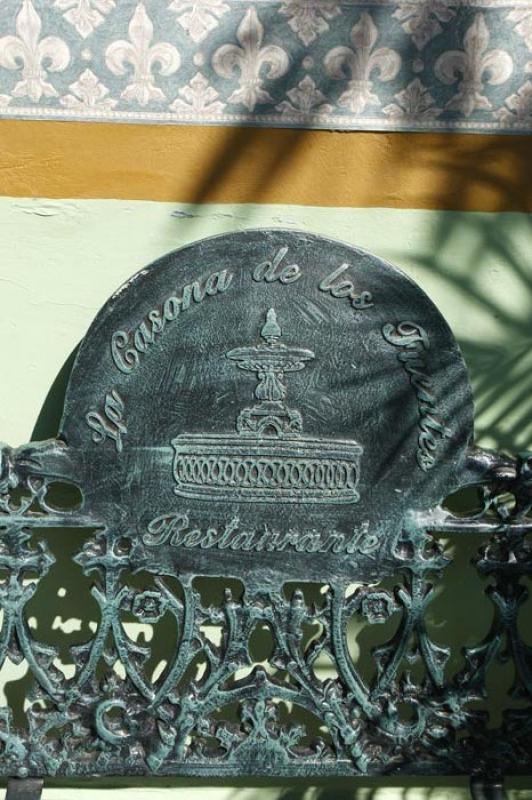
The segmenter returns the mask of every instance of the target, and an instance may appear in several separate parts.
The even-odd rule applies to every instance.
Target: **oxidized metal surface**
[[[72,374],[60,436],[83,457],[85,472],[105,472],[109,491],[102,494],[99,482],[84,485],[85,502],[109,524],[116,511],[113,500],[119,498],[120,527],[135,535],[133,553],[138,563],[174,574],[187,569],[241,578],[250,571],[255,583],[295,579],[324,580],[336,575],[348,578],[376,576],[395,568],[394,544],[405,513],[428,508],[454,489],[472,431],[472,402],[465,367],[447,325],[427,297],[410,280],[384,262],[339,243],[303,234],[252,231],[207,240],[162,259],[117,293],[101,313],[84,341]]]
[[[520,636],[518,616],[527,591],[520,581],[531,573],[532,458],[527,452],[514,459],[472,447],[473,404],[465,366],[448,326],[423,291],[397,270],[363,251],[317,236],[275,230],[246,232],[205,240],[167,256],[138,274],[106,303],[84,340],[72,372],[58,439],[0,451],[0,567],[8,576],[0,585],[3,626],[0,633],[0,660],[25,658],[35,682],[28,694],[27,731],[15,726],[8,708],[3,712],[1,773],[9,775],[83,774],[328,774],[520,772],[530,769],[532,653]],[[101,619],[89,639],[71,649],[73,674],[67,678],[54,664],[57,652],[28,628],[26,606],[54,562],[47,544],[33,540],[32,527],[92,527],[74,561],[91,580]],[[434,641],[425,624],[434,584],[450,563],[432,530],[486,535],[476,564],[480,573],[489,577],[496,617],[487,637],[464,649],[462,666],[450,679],[446,670],[450,648]],[[484,697],[489,666],[502,657],[515,661],[514,696],[524,703],[507,712],[499,728],[485,729],[485,716],[471,704]],[[372,652],[376,670],[371,678],[363,676],[349,649],[348,626],[353,620],[381,623],[395,616],[398,624]],[[140,644],[129,635],[125,620],[133,618],[154,629],[171,619],[175,638],[164,670],[154,678],[150,640]],[[440,505],[457,488],[481,483],[482,504],[474,518],[455,516]],[[83,498],[79,509],[58,509],[49,498],[50,486],[58,480],[79,487]],[[253,662],[249,642],[258,625],[268,629],[273,642],[267,665]],[[204,602],[196,581],[207,575],[231,584],[219,606]],[[314,666],[325,655],[335,666],[335,676],[322,681]],[[308,601],[302,590],[310,581],[324,585],[319,604]],[[417,664],[423,676],[414,681],[407,664]],[[141,590],[131,577],[137,574],[147,581]]]

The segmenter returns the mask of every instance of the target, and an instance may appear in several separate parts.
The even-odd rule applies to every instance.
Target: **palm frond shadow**
[[[480,444],[510,451],[526,449],[532,447],[532,267],[527,253],[519,252],[514,245],[514,240],[521,241],[532,235],[532,220],[521,215],[505,214],[499,217],[496,226],[492,215],[472,214],[470,219],[459,215],[441,216],[433,253],[411,253],[411,262],[419,272],[441,282],[442,292],[453,292],[467,316],[467,308],[478,320],[483,332],[478,332],[470,325],[464,324],[465,331],[457,336],[470,374],[476,409],[476,438]],[[475,238],[476,246],[465,257],[461,264],[449,268],[449,256],[446,252],[446,244],[465,233]]]

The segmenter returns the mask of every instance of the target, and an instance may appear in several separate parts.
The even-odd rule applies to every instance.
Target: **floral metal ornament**
[[[386,622],[384,621],[399,609],[392,595],[388,592],[376,589],[362,589],[357,592],[350,604],[351,608],[355,608],[371,623],[376,624]]]
[[[0,450],[0,662],[28,665],[23,710],[10,703],[0,711],[0,773],[10,779],[8,795],[35,800],[46,776],[79,778],[100,775],[329,777],[397,774],[470,775],[475,798],[501,796],[503,776],[531,774],[532,648],[524,635],[532,560],[532,452],[510,456],[474,447],[472,393],[463,359],[445,320],[421,289],[391,265],[360,249],[307,233],[265,230],[239,232],[201,241],[166,256],[131,279],[104,306],[82,342],[69,380],[58,438]],[[457,650],[433,620],[434,601],[448,585],[454,555],[445,540],[457,535],[477,551],[468,580],[476,573],[493,609],[493,625]],[[72,576],[66,604],[80,606],[83,619],[75,638],[46,640],[41,624],[47,588],[67,560]],[[515,677],[498,725],[487,727],[492,668],[510,660]],[[475,494],[475,506],[458,514],[444,498],[466,487]],[[449,627],[464,615],[459,606],[445,620]]]
[[[151,591],[145,591],[134,596],[132,607],[133,614],[146,623],[154,623],[160,620],[164,614],[166,609],[167,603],[161,592]]]

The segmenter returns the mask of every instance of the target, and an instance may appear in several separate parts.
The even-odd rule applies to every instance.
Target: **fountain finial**
[[[280,326],[279,326],[274,308],[270,308],[267,312],[266,317],[266,321],[261,331],[261,335],[268,345],[273,345],[281,337],[282,333]]]

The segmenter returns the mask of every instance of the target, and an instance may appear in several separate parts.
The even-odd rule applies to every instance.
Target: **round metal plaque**
[[[246,570],[312,579],[328,574],[378,575],[395,561],[393,546],[409,512],[431,507],[452,490],[473,430],[473,409],[466,368],[446,321],[419,287],[394,267],[361,250],[316,235],[262,229],[207,239],[169,254],[141,272],[115,294],[100,313],[83,342],[70,381],[60,434],[72,448],[83,451],[85,502],[102,511],[102,523],[117,526],[132,537],[138,565],[170,571],[241,575]]]

